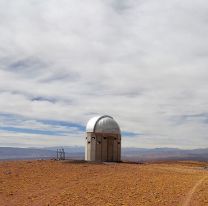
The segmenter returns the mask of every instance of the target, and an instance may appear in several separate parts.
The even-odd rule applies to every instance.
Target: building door
[[[107,161],[110,161],[108,162],[113,161],[113,152],[114,138],[112,137],[108,137],[107,140],[108,141],[107,144]]]

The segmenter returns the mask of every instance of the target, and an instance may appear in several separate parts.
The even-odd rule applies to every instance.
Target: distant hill
[[[36,148],[23,148],[5,147],[0,147],[0,159],[24,159],[42,158],[55,157],[55,153],[56,154],[54,151],[38,149]]]
[[[0,147],[0,160],[19,159],[48,159],[55,158],[56,156],[56,149],[61,147],[47,148],[23,148],[5,147]],[[69,149],[65,149],[66,155],[67,158],[76,159],[84,159],[84,154],[83,150],[81,153],[75,148],[71,148],[71,150]],[[70,153],[66,152],[69,151]]]
[[[57,147],[49,147],[41,148],[45,150],[55,151],[59,148],[64,148],[65,152],[70,153],[84,153],[85,150],[83,146],[63,146],[65,147],[59,146],[55,146]]]
[[[183,150],[175,148],[157,148],[153,149],[137,148],[122,148],[122,160],[139,161],[147,161],[170,160],[191,160],[204,161],[208,161],[208,148],[206,149]],[[0,160],[11,159],[27,159],[56,158],[56,152],[57,148],[63,148],[58,146],[57,147],[35,148],[24,148],[4,147],[0,147]],[[66,157],[72,159],[84,159],[84,147],[80,146],[66,146],[68,147],[63,147],[66,153]]]
[[[208,148],[204,149],[183,150],[182,149],[172,148],[157,148],[153,149],[133,148],[123,148],[122,151],[122,158],[123,160],[142,161],[148,161],[167,160],[189,160],[204,161],[208,161]]]

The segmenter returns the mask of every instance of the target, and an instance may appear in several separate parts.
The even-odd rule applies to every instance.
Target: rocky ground
[[[21,206],[30,205],[28,206],[69,205],[73,206],[80,205],[90,205],[102,206],[127,205],[132,206],[137,205],[148,206],[146,205],[163,206],[185,206],[189,205],[194,206],[199,206],[208,205],[208,170],[204,169],[208,163],[194,162],[168,162],[145,164],[114,163],[104,164],[96,164],[42,160],[35,160],[31,161],[20,161],[0,162],[0,206]]]

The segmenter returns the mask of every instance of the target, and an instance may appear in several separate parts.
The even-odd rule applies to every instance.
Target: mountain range
[[[185,150],[174,148],[156,148],[152,149],[140,148],[132,148],[128,147],[126,148],[122,148],[122,160],[129,161],[137,161],[141,162],[146,161],[172,160],[189,160],[208,161],[208,148],[202,149]],[[0,160],[19,159],[49,159],[56,158],[56,152],[57,148],[64,148],[66,154],[66,158],[71,159],[84,159],[84,147],[80,146],[76,146],[60,147],[56,147],[34,148],[26,148],[4,147],[0,147]]]

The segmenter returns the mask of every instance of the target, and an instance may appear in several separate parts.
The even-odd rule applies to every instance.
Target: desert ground
[[[35,205],[40,206],[70,205],[74,206],[79,205],[94,205],[99,206],[130,205],[128,206],[140,205],[145,206],[150,205],[161,206],[165,205],[172,206],[201,206],[208,205],[208,170],[204,169],[208,163],[198,162],[167,162],[139,164],[121,163],[96,164],[88,163],[78,163],[66,161],[40,160],[34,160],[30,161],[14,161],[0,162],[0,206],[23,206],[27,205],[31,206]]]

